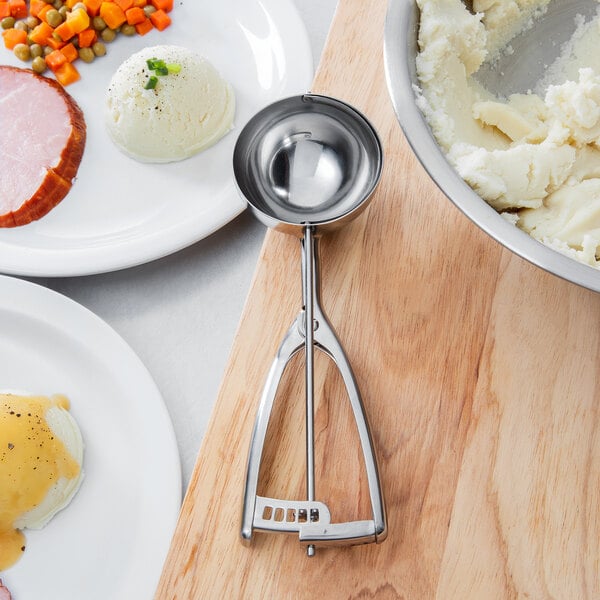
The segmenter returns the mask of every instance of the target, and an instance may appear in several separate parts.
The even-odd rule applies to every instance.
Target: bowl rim
[[[385,22],[384,37],[384,68],[387,87],[398,122],[410,146],[423,167],[438,187],[459,210],[491,237],[511,251],[536,266],[552,274],[593,291],[600,291],[600,271],[565,255],[543,244],[505,219],[472,190],[451,165],[437,143],[428,123],[416,103],[414,87],[417,83],[414,60],[417,49],[418,20],[419,10],[414,0],[389,0]]]

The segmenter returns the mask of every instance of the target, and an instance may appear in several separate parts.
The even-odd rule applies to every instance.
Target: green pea
[[[89,63],[93,62],[94,58],[95,58],[95,54],[92,48],[86,47],[84,48],[80,48],[78,53],[80,58],[83,62]]]
[[[39,74],[43,73],[46,70],[47,66],[45,60],[42,56],[38,56],[33,59],[31,66],[34,71]]]
[[[136,34],[136,30],[134,26],[129,24],[123,24],[121,27],[121,33],[128,36],[132,36]]]
[[[43,49],[41,45],[36,43],[34,43],[29,46],[31,56],[32,58],[41,57],[43,53]]]
[[[104,42],[110,42],[114,40],[116,36],[116,35],[115,31],[107,27],[101,31],[100,36]]]
[[[4,29],[9,29],[13,28],[15,24],[15,20],[13,17],[9,16],[8,17],[4,17],[0,22],[0,26]]]
[[[19,43],[14,46],[13,51],[16,57],[23,61],[29,61],[31,57],[30,50],[28,45],[24,43]]]
[[[98,16],[92,18],[92,25],[93,29],[97,31],[101,31],[105,29],[107,27],[106,23],[102,17]]]
[[[97,56],[104,56],[106,53],[106,49],[105,45],[101,42],[97,41],[92,45],[92,49],[96,57]]]
[[[46,21],[52,28],[56,28],[58,26],[63,22],[63,18],[57,9],[52,9],[46,12]]]

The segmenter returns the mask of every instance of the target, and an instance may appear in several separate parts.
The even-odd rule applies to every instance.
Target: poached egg
[[[42,529],[58,511],[67,506],[79,488],[82,480],[83,442],[79,427],[69,411],[69,401],[64,395],[42,396],[1,393],[0,401],[0,572],[17,562],[25,549],[25,537],[21,529]]]

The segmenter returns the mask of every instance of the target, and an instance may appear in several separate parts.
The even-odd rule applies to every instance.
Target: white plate
[[[291,0],[176,0],[172,14],[172,25],[161,33],[155,30],[144,36],[120,37],[107,46],[108,54],[89,65],[78,63],[82,79],[67,89],[83,109],[87,124],[87,144],[77,179],[66,199],[41,220],[19,228],[0,230],[0,272],[34,276],[72,276],[111,271],[147,262],[183,248],[209,235],[237,216],[246,207],[234,188],[231,161],[234,144],[240,129],[254,113],[275,99],[308,91],[312,75],[312,56],[305,28]],[[234,87],[237,105],[234,129],[216,145],[201,154],[182,162],[162,165],[141,164],[121,154],[107,137],[102,118],[104,95],[111,76],[124,59],[143,47],[160,44],[175,44],[188,47],[204,55]],[[0,63],[26,67],[5,48],[0,48]]]
[[[174,433],[163,401],[150,375],[128,345],[105,323],[82,306],[53,291],[21,280],[0,275],[0,388],[43,394],[65,393],[71,401],[71,411],[80,426],[85,444],[84,465],[85,477],[79,491],[70,504],[41,531],[26,531],[27,548],[20,561],[0,575],[17,600],[39,599],[50,600],[149,600],[153,596],[176,523],[181,501],[181,471]]]

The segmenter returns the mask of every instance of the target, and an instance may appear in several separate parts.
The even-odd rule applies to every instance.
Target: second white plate
[[[85,446],[83,484],[69,506],[55,516],[43,530],[25,532],[27,543],[26,551],[17,564],[0,574],[15,599],[72,600],[148,600],[153,597],[174,530],[181,502],[181,472],[176,442],[169,416],[151,376],[131,349],[107,324],[77,303],[47,289],[21,280],[0,276],[0,388],[46,395],[63,392],[71,401],[71,412],[80,426]]]
[[[231,159],[237,134],[250,117],[262,107],[279,98],[308,91],[313,73],[312,56],[305,28],[291,0],[182,0],[176,2],[172,14],[172,25],[163,32],[154,31],[144,36],[120,37],[108,46],[108,54],[89,65],[81,64],[82,79],[67,89],[83,109],[87,125],[87,144],[77,179],[67,197],[54,209],[39,221],[15,229],[0,229],[0,272],[32,276],[67,276],[93,274],[134,266],[175,252],[209,235],[237,216],[246,207],[234,188]],[[105,91],[112,75],[123,60],[144,46],[175,44],[188,47],[205,56],[234,87],[237,105],[234,129],[214,147],[185,161],[163,165],[142,164],[122,155],[110,141],[103,125],[103,107]],[[0,64],[26,66],[6,50],[0,48]]]

